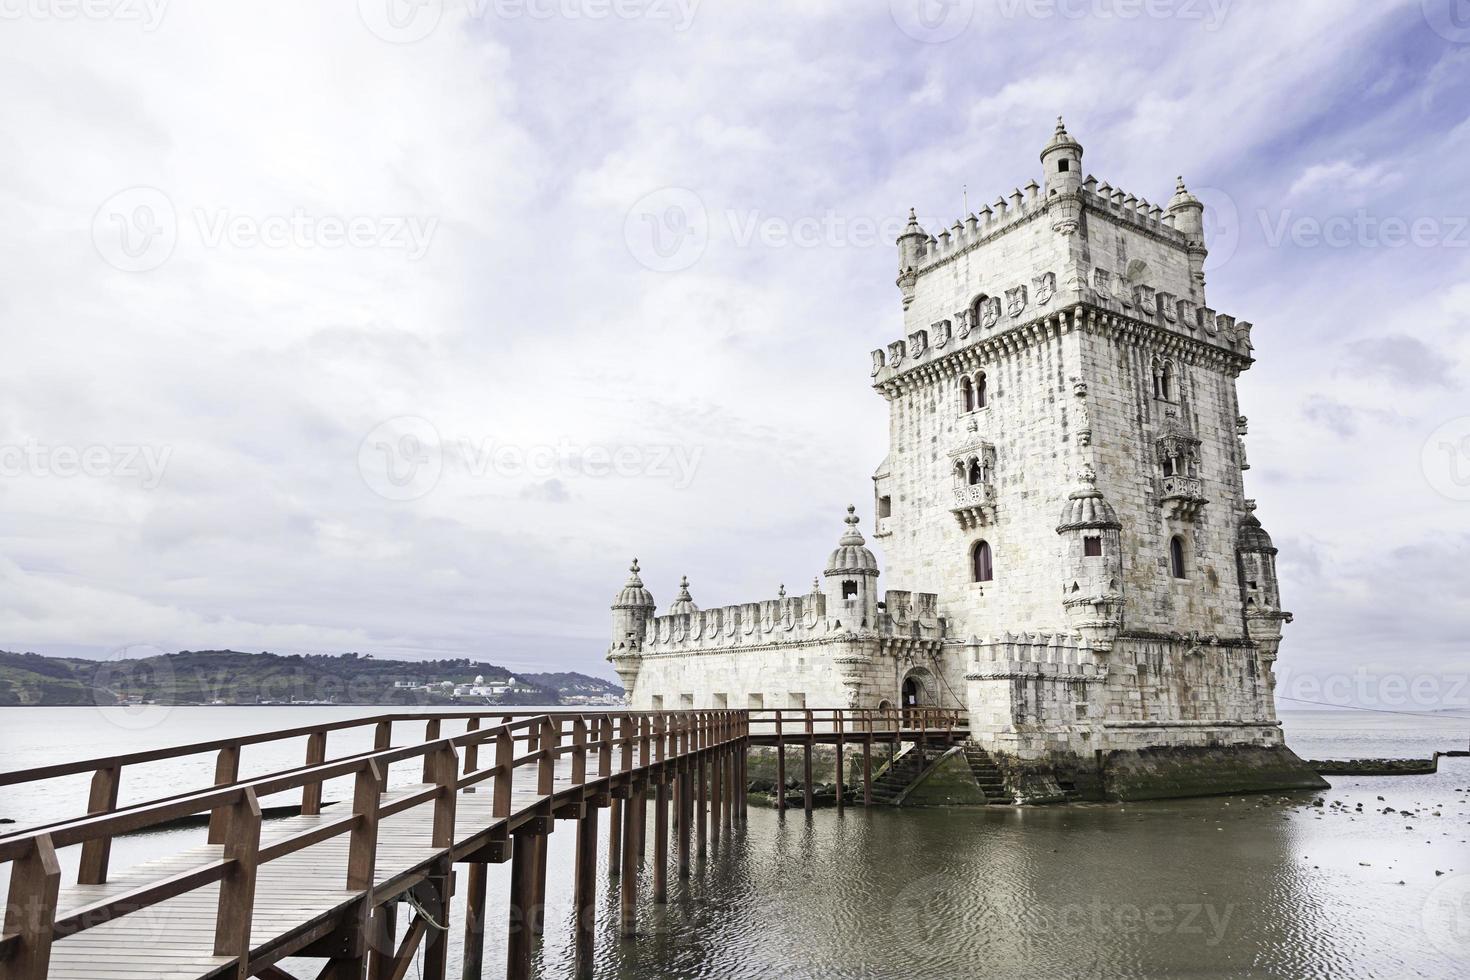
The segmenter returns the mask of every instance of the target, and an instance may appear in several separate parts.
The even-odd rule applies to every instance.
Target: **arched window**
[[[1172,362],[1166,360],[1163,362],[1161,374],[1161,397],[1166,401],[1172,401],[1174,384]]]
[[[1154,395],[1155,398],[1163,398],[1163,390],[1162,383],[1163,379],[1161,359],[1155,357],[1151,363]]]
[[[978,458],[972,457],[969,462],[968,477],[968,485],[975,486],[981,485],[984,479],[984,472]]]
[[[985,408],[988,404],[988,386],[986,374],[982,371],[976,376],[975,393],[976,408]]]
[[[1170,557],[1171,569],[1173,577],[1181,580],[1187,578],[1187,570],[1185,561],[1184,540],[1182,536],[1175,535],[1170,541]]]
[[[988,582],[993,581],[994,575],[991,546],[983,540],[976,543],[972,553],[974,582]]]
[[[964,377],[961,383],[962,407],[964,412],[968,413],[973,411],[975,407],[975,395],[973,383],[969,377]]]
[[[979,329],[982,323],[983,305],[988,298],[984,293],[975,298],[970,307],[970,322],[972,329]]]

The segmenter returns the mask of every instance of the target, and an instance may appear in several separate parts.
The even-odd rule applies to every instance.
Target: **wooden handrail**
[[[572,754],[573,792],[590,780],[585,760],[594,747],[601,763],[619,746],[623,773],[637,766],[652,767],[745,737],[744,713],[710,712],[620,713],[621,735],[614,730],[612,714],[601,714],[591,744],[584,714],[541,713],[486,729],[472,723],[461,735],[442,737],[438,723],[426,723],[424,743],[383,749],[346,759],[323,763],[324,737],[308,748],[308,764],[298,769],[242,781],[237,780],[240,739],[205,744],[221,754],[215,778],[231,777],[230,784],[22,832],[0,840],[0,861],[15,861],[0,954],[14,962],[44,962],[53,941],[216,882],[220,885],[213,950],[216,955],[248,962],[256,876],[260,865],[346,833],[351,835],[345,881],[349,892],[371,892],[377,848],[377,825],[385,816],[429,802],[434,806],[432,847],[453,848],[457,792],[470,784],[495,778],[493,815],[509,818],[515,769],[536,764],[538,798],[553,798],[556,760]],[[204,812],[216,813],[224,857],[57,917],[56,902],[59,880],[55,848],[110,839],[117,834]],[[259,797],[296,789],[320,788],[322,781],[348,775],[356,776],[352,813],[262,846]],[[387,765],[422,755],[428,787],[384,802]],[[461,777],[459,751],[494,741],[496,762],[484,770],[469,768]],[[682,730],[694,735],[681,746],[674,739],[665,752],[664,733]],[[535,748],[517,757],[514,736],[522,731]],[[360,721],[377,726],[380,735],[390,729],[393,717]],[[562,726],[570,720],[572,744],[562,744]],[[612,777],[611,765],[599,765],[598,781]],[[105,768],[115,772],[125,764],[118,756]],[[24,909],[28,920],[11,920]],[[251,744],[272,739],[262,736],[249,739]],[[292,731],[316,734],[322,728]]]

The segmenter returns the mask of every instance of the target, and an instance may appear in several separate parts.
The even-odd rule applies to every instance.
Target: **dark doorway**
[[[917,707],[919,703],[920,692],[920,688],[917,682],[912,676],[904,680],[902,687],[902,696],[901,703],[904,708],[910,708]]]

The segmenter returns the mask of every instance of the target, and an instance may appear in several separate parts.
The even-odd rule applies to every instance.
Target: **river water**
[[[1466,977],[1470,968],[1470,759],[1455,758],[1430,777],[1332,777],[1333,790],[1315,793],[1040,808],[818,811],[812,818],[751,807],[748,826],[699,863],[687,883],[672,875],[668,907],[641,906],[639,939],[624,943],[614,932],[616,893],[605,889],[598,902],[600,978],[818,978],[1283,977]],[[139,719],[80,709],[0,709],[0,771],[377,712],[371,708],[176,708]],[[1289,744],[1304,757],[1423,756],[1436,749],[1465,748],[1470,719],[1322,711],[1282,713]],[[551,837],[546,934],[537,952],[538,976],[570,977],[572,826],[563,823]],[[26,826],[72,815],[85,805],[85,779],[62,779],[37,788],[0,787],[0,814]],[[114,844],[114,867],[199,843],[203,832],[190,829],[126,838]],[[123,802],[174,791],[184,780],[177,763],[125,771]],[[242,776],[298,765],[302,747],[296,742],[243,752]],[[509,864],[490,868],[491,924],[503,922]],[[503,976],[506,939],[494,929],[487,935],[486,978]],[[370,747],[367,731],[355,738],[333,735],[332,756]],[[207,782],[213,761],[202,758],[188,776]],[[452,940],[457,968],[460,921],[456,915]],[[348,788],[328,786],[327,799],[345,797]],[[71,875],[76,854],[62,853]]]

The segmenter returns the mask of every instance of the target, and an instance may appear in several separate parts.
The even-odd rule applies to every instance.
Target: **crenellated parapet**
[[[1108,667],[1105,658],[1085,637],[1064,633],[1007,633],[991,638],[972,638],[966,645],[968,659],[967,680],[987,680],[1044,676],[1052,679],[1091,682],[1105,679]]]

